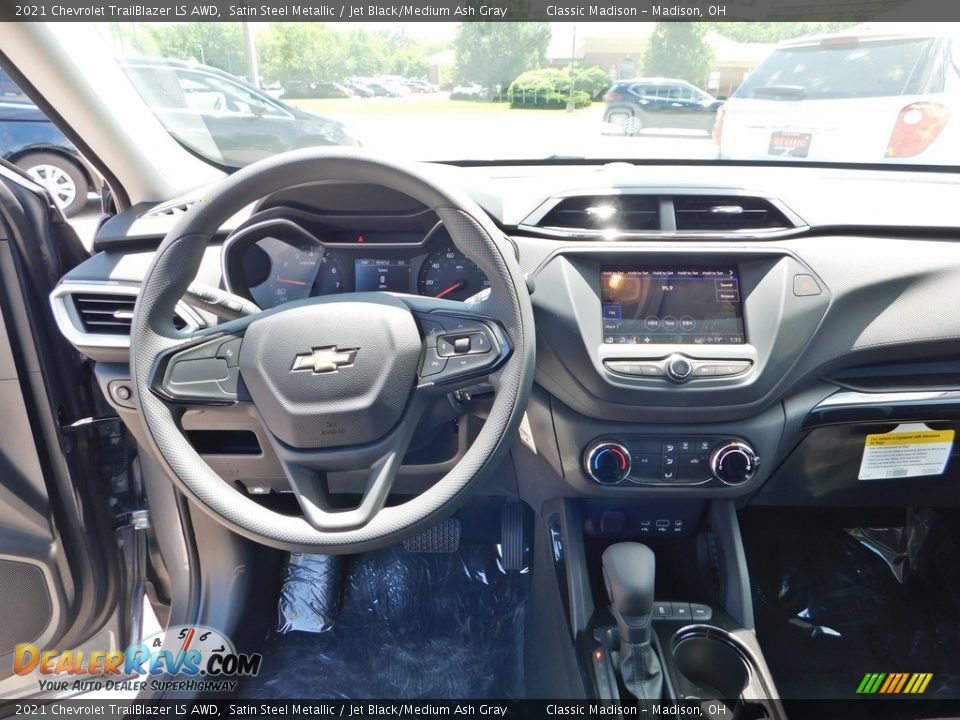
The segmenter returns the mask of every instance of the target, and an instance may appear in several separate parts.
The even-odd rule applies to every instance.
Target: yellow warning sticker
[[[953,430],[933,430],[922,423],[909,423],[900,425],[889,433],[867,434],[859,475],[860,480],[916,477],[942,474],[947,466],[955,434]]]

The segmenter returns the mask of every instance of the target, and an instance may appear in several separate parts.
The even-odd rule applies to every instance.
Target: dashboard
[[[294,209],[275,208],[267,220],[257,216],[230,235],[223,247],[224,281],[226,288],[266,309],[311,297],[353,292],[383,291],[414,294],[462,301],[489,288],[490,283],[478,266],[455,247],[445,227],[437,221],[424,231],[425,218],[414,215],[379,216],[375,218],[334,216],[322,218]]]
[[[960,184],[955,175],[837,168],[640,165],[431,167],[470,194],[501,229],[528,281],[536,329],[536,380],[527,413],[530,428],[514,452],[523,491],[544,499],[574,495],[611,499],[741,497],[776,503],[859,503],[868,489],[873,499],[933,501],[957,494],[960,454],[951,471],[907,485],[885,481],[871,486],[856,479],[865,432],[888,432],[898,423],[925,420],[947,428],[960,413],[960,362],[956,357],[960,315],[948,311],[960,282],[960,233],[953,213]],[[385,291],[466,300],[489,287],[485,276],[455,247],[435,212],[388,188],[347,183],[298,188],[265,199],[225,225],[216,243],[209,245],[197,281],[226,289],[266,309],[314,296],[360,291]],[[123,408],[113,390],[129,380],[127,338],[90,333],[83,323],[84,301],[103,302],[103,292],[135,294],[159,241],[174,222],[162,206],[114,216],[97,234],[98,253],[69,272],[52,296],[57,321],[72,343],[94,361],[106,396]],[[268,454],[209,452],[220,473],[267,492],[282,473]],[[430,444],[415,473],[436,479],[466,449],[468,431]],[[216,324],[216,318],[185,310],[182,319],[191,327]],[[198,433],[218,421],[214,413],[186,417]],[[260,434],[256,421],[229,418],[224,427]]]

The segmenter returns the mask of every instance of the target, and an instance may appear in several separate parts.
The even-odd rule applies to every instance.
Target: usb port
[[[659,527],[668,527],[671,525],[671,521],[667,519],[660,519],[656,520],[656,526]]]

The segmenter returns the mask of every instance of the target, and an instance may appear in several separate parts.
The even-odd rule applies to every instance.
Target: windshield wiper
[[[753,88],[752,93],[754,97],[772,97],[803,98],[806,94],[806,90],[803,86],[793,85],[766,85]]]

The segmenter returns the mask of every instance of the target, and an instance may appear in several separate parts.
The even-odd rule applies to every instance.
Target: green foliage
[[[551,35],[549,24],[540,22],[465,22],[460,25],[455,42],[458,82],[477,82],[490,90],[499,85],[504,88],[515,78],[523,72],[543,65]]]
[[[338,77],[344,64],[343,55],[344,48],[337,33],[323,23],[304,23],[290,22],[271,24],[268,29],[257,37],[257,48],[260,58],[261,72],[264,82],[316,82]]]
[[[569,100],[571,99],[569,91],[563,93],[552,91],[538,93],[518,91],[511,95],[510,107],[520,109],[565,109]],[[592,105],[592,98],[588,92],[575,90],[572,97],[575,108],[583,108]]]
[[[570,95],[570,86],[571,76],[570,69],[544,68],[521,73],[509,87],[507,95],[513,108],[528,108],[559,109],[566,108]],[[573,96],[574,106],[578,108],[590,105],[593,99],[590,92],[580,88],[575,84]],[[577,73],[575,68],[574,73],[575,83]]]
[[[837,32],[855,26],[855,22],[719,22],[710,24],[711,29],[720,34],[735,41],[753,43],[773,43],[817,33]]]
[[[428,56],[445,48],[443,43],[423,44],[398,32],[372,32],[359,28],[343,32],[325,23],[272,23],[255,37],[263,83],[317,83],[341,81],[346,77],[392,74],[413,78],[425,78],[429,70]],[[110,29],[119,44],[128,53],[204,62],[237,75],[247,75],[247,59],[240,23],[218,23],[151,24],[147,23],[111,23]]]
[[[683,79],[700,87],[705,85],[713,66],[714,56],[713,51],[706,38],[708,27],[707,23],[684,22],[659,22],[656,26],[650,39],[642,61],[643,75],[651,77],[659,76]]]
[[[610,83],[607,73],[600,67],[582,68],[576,65],[572,68],[544,68],[521,73],[509,86],[507,95],[511,102],[511,107],[565,107],[570,96],[572,74],[574,86],[574,107],[586,107],[609,87]],[[558,105],[557,100],[562,97],[563,103]]]
[[[574,65],[574,73],[575,89],[583,90],[587,92],[595,99],[600,98],[609,88],[611,84],[609,73],[601,67],[597,66],[592,66],[585,68]]]
[[[246,54],[240,22],[199,22],[178,24],[159,24],[139,23],[137,33],[148,36],[138,41],[138,51],[168,58],[197,61],[237,75],[245,75],[247,70]]]

